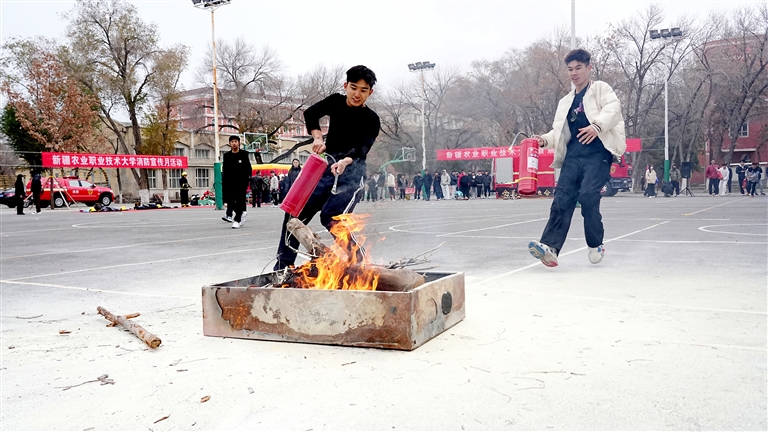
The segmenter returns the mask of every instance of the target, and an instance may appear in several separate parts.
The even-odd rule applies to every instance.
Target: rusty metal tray
[[[276,276],[272,273],[202,287],[203,317],[203,332],[208,336],[324,344],[406,350],[413,350],[462,320],[465,316],[464,273],[427,273],[425,284],[409,292],[354,291],[287,288],[261,288],[274,280]]]

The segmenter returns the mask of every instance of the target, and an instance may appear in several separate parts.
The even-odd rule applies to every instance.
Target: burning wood
[[[362,217],[346,214],[333,218],[336,222],[330,231],[335,240],[333,247],[323,244],[318,235],[296,218],[290,220],[287,225],[288,231],[295,236],[313,257],[307,264],[288,270],[282,286],[287,287],[326,289],[396,291],[409,291],[425,283],[424,276],[406,268],[390,268],[371,264],[362,248],[365,242],[365,237],[359,234],[363,227]]]

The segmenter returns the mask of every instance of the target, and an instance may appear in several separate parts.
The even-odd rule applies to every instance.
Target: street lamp
[[[665,150],[664,173],[664,181],[669,182],[669,171],[670,167],[668,133],[668,84],[669,74],[665,75],[664,88],[665,112],[664,116],[665,138]],[[658,39],[662,38],[665,39],[682,37],[683,34],[680,28],[675,27],[670,29],[650,30],[649,33],[651,39]]]
[[[221,165],[219,145],[220,144],[219,137],[218,93],[216,65],[216,48],[215,37],[214,12],[218,7],[230,4],[232,0],[192,0],[193,5],[200,9],[209,9],[211,13],[212,47],[212,63],[213,85],[213,90],[214,142],[215,152],[214,175],[215,206],[218,211],[223,208],[222,196]]]
[[[421,74],[422,98],[422,105],[421,109],[422,117],[422,148],[423,152],[422,167],[422,171],[426,170],[426,158],[425,135],[425,105],[426,95],[424,77],[424,71],[434,69],[436,63],[431,63],[428,61],[423,62],[417,62],[413,64],[408,64],[408,67],[411,72],[417,72]]]

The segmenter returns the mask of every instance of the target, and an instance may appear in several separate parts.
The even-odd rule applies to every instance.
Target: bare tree
[[[723,162],[730,163],[742,128],[756,109],[762,111],[767,108],[765,99],[768,88],[768,6],[760,4],[737,9],[723,24],[720,40],[708,43],[704,49],[705,64],[712,77],[713,101],[710,113],[710,143],[716,155],[722,146],[722,137],[727,136],[731,141],[727,152],[723,157]]]
[[[171,155],[180,136],[179,122],[175,115],[175,109],[181,94],[180,78],[182,73],[187,67],[190,48],[180,45],[159,52],[157,61],[156,74],[151,84],[151,94],[155,101],[154,110],[145,115],[145,123],[143,131],[145,150],[160,155]],[[162,185],[164,192],[163,196],[164,202],[169,202],[168,179],[168,169],[162,169]]]
[[[69,46],[64,55],[71,70],[91,92],[99,97],[104,124],[116,135],[119,145],[127,152],[144,153],[139,117],[148,99],[149,86],[156,72],[156,61],[160,50],[158,30],[155,24],[148,24],[141,20],[135,6],[123,0],[81,0],[66,17],[70,20],[67,32]],[[145,169],[132,169],[130,169],[139,187],[142,204],[149,202],[148,176]],[[130,149],[125,139],[125,128],[113,117],[119,109],[127,112],[131,126],[133,141]]]

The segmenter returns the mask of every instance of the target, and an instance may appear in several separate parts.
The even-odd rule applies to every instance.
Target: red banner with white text
[[[456,160],[474,160],[500,158],[508,158],[519,155],[519,146],[515,146],[511,152],[510,152],[508,147],[494,147],[470,148],[447,150],[437,150],[437,160],[441,161]],[[550,153],[554,153],[554,149],[540,149],[540,154]]]
[[[177,156],[135,155],[103,154],[61,153],[43,152],[42,157],[43,167],[50,168],[64,167],[81,168],[139,168],[158,169],[165,168],[172,169],[189,167],[187,157]]]

